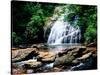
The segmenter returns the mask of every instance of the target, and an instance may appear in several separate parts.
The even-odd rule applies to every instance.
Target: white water
[[[64,22],[64,15],[66,14],[62,14],[54,24],[55,25],[52,25],[51,31],[49,35],[49,37],[47,43],[50,44],[57,44],[68,43],[72,44],[73,43],[79,43],[81,38],[81,32],[78,26],[77,25],[77,20],[74,21],[74,25],[73,26],[68,23],[69,22]]]
[[[71,67],[72,68],[68,71],[72,71],[76,68],[78,68],[84,66],[84,63],[79,63],[81,64]]]
[[[43,67],[48,68],[53,68],[54,64],[55,63],[49,63],[51,64],[47,64]]]

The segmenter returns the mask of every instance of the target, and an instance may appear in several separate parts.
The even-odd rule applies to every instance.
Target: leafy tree
[[[15,32],[12,32],[12,39],[13,45],[16,45],[21,43],[22,42],[22,38],[18,36]]]
[[[82,35],[82,39],[81,42],[85,42],[89,43],[95,41],[96,41],[96,37],[93,37],[98,35],[96,34],[97,24],[97,7],[95,6],[80,5],[64,4],[47,3],[30,2],[16,1],[12,1],[11,7],[12,9],[11,8],[12,14],[12,40],[13,44],[18,44],[33,43],[37,43],[44,42],[44,38],[43,36],[44,32],[44,28],[46,23],[45,23],[48,17],[52,17],[55,12],[54,11],[55,7],[62,6],[64,11],[66,11],[67,10],[69,14],[67,17],[66,15],[64,21],[70,21],[68,22],[72,24],[74,19],[75,19],[75,16],[78,16],[78,24],[76,24],[80,27]],[[93,33],[94,36],[92,36]]]
[[[80,27],[82,36],[83,36],[81,40],[81,42],[89,43],[92,42],[96,41],[97,37],[96,39],[97,33],[96,35],[97,29],[97,7],[95,6],[81,5],[68,5],[67,7],[69,10],[69,12],[73,12],[69,14],[67,18],[67,19],[71,24],[73,20],[73,18],[76,14],[77,15],[79,16],[78,20],[78,24],[76,24]],[[93,33],[94,36],[92,36]]]
[[[95,28],[91,25],[87,27],[89,28],[86,29],[86,34],[85,32],[84,36],[86,39],[85,38],[86,42],[87,43],[95,42],[96,41],[97,31],[96,33],[96,28]]]
[[[20,42],[20,44],[27,43],[35,43],[42,42],[44,41],[43,34],[44,34],[43,32],[43,28],[45,25],[46,18],[51,16],[53,15],[53,11],[56,5],[57,7],[57,4],[51,4],[47,3],[43,4],[45,3],[30,2],[16,1],[12,1],[12,30],[15,34],[16,33],[17,36],[14,36],[16,37],[18,36],[19,37],[23,40],[18,42]],[[15,38],[14,37],[13,41],[14,43],[15,41],[14,42]],[[17,45],[17,42],[16,43]]]

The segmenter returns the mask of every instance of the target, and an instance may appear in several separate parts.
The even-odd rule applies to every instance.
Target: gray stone
[[[82,55],[83,56],[76,59],[78,60],[84,60],[89,58],[92,54],[90,51],[89,53]]]
[[[56,58],[54,64],[54,66],[63,65],[68,65],[72,63],[72,61],[76,58],[70,54],[68,54],[60,57],[58,57]]]

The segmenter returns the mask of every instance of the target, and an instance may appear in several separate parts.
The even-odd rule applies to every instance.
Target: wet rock
[[[94,54],[97,54],[97,48],[95,47],[87,47],[87,48],[83,53],[85,54],[91,52]]]
[[[82,62],[83,61],[84,61],[89,58],[92,54],[91,52],[88,53],[81,56],[82,57],[74,58],[76,59],[71,62],[73,63],[71,64],[76,65]]]
[[[77,48],[75,47],[70,47],[72,48],[65,49],[58,53],[58,55],[59,57],[65,55],[63,54],[67,54],[69,52],[76,51]]]
[[[24,61],[25,60],[32,59],[34,57],[32,56],[37,56],[38,54],[38,52],[36,48],[29,48],[25,49],[21,49],[14,51],[12,51],[12,62]]]
[[[78,58],[80,56],[81,56],[83,51],[87,50],[86,49],[86,47],[84,46],[80,46],[78,47],[73,47],[65,49],[58,53],[58,55],[59,57],[70,53],[75,56],[76,54]]]
[[[72,63],[72,62],[75,58],[73,55],[69,54],[59,57],[56,58],[54,64],[54,66],[61,65],[68,65]]]
[[[62,68],[54,67],[54,68],[50,70],[53,72],[59,72],[64,70]]]
[[[52,15],[54,16],[50,18],[52,22],[53,21],[56,21],[58,17],[58,15]]]
[[[96,47],[97,45],[97,43],[95,42],[88,44],[87,47]]]
[[[84,70],[97,69],[97,65],[95,64],[98,64],[93,62],[96,62],[93,57],[92,55],[90,56],[89,57],[84,60],[80,60],[82,61],[77,65],[72,67],[71,70]],[[87,57],[87,55],[85,56]]]
[[[65,51],[71,51],[77,49],[77,47],[70,47],[64,50]]]
[[[27,71],[21,68],[13,68],[12,71],[12,75],[19,75],[27,73],[25,72]]]
[[[80,46],[79,49],[79,53],[81,53],[86,50],[86,46]]]
[[[58,14],[56,15],[58,15],[64,11],[62,9],[64,8],[60,6],[57,7],[56,7],[54,11],[54,15]]]
[[[58,65],[65,65],[63,64],[69,65],[70,63],[70,65],[74,64],[75,65],[80,63],[81,62],[77,60],[79,59],[75,59],[81,57],[82,56],[82,52],[86,50],[86,47],[84,46],[80,46],[78,47],[73,47],[66,49],[63,51],[58,53],[58,57],[56,59],[54,64],[55,66]]]
[[[41,62],[32,60],[28,60],[27,63],[26,61],[23,67],[28,68],[32,69],[30,68],[36,68],[41,67],[42,63]]]
[[[82,52],[82,55],[86,54],[92,51],[90,49],[86,49],[86,50]]]
[[[77,49],[72,51],[73,55],[77,58],[82,56],[83,52],[87,49],[86,48],[85,46],[79,46],[81,47],[77,47]]]
[[[42,43],[39,44],[34,44],[30,47],[33,48],[35,48],[40,49],[46,45]]]
[[[48,63],[42,64],[44,65],[40,68],[38,69],[43,71],[45,70],[49,70],[54,68],[53,67],[54,63],[52,62],[53,63]]]
[[[69,53],[74,56],[78,55],[79,51],[79,49],[77,48],[73,50],[68,52]]]
[[[81,62],[80,61],[76,59],[72,61],[72,65],[77,65]]]
[[[25,72],[28,74],[30,74],[34,72],[33,69],[29,69]]]
[[[88,53],[84,55],[82,55],[82,57],[76,59],[79,60],[84,60],[89,58],[92,54],[90,51],[89,53]]]
[[[20,48],[11,48],[11,50],[18,50]]]
[[[51,52],[39,52],[38,59],[37,60],[44,62],[53,62],[55,59],[55,54]]]

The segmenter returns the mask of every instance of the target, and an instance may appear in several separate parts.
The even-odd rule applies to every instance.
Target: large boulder
[[[69,65],[81,63],[75,58],[81,57],[84,50],[85,52],[86,48],[85,46],[79,46],[77,47],[71,47],[66,49],[61,52],[58,53],[58,57],[55,59],[54,66],[61,65]]]
[[[12,62],[24,61],[25,60],[32,59],[34,57],[32,56],[37,56],[38,54],[38,52],[36,48],[28,48],[24,49],[21,49],[13,51],[12,52]]]
[[[58,57],[55,59],[54,66],[63,65],[68,65],[72,63],[72,62],[75,58],[73,55],[69,54],[65,55],[60,57]]]
[[[59,52],[58,51],[58,55],[59,57],[64,55],[71,51],[74,51],[78,49],[75,47],[69,47],[71,48],[64,49]]]
[[[85,52],[86,48],[85,46],[79,46],[77,47],[73,47],[67,48],[58,53],[58,56],[62,56],[69,53],[72,53],[72,55],[78,55],[78,56],[82,54],[84,50]]]
[[[80,63],[85,61],[92,56],[92,53],[90,52],[88,53],[81,56],[82,57],[74,58],[76,59],[71,62],[73,63],[71,64],[76,65]]]
[[[72,49],[73,56],[74,54],[77,59],[77,57],[81,57],[83,53],[86,49],[86,47],[84,46],[81,46],[77,47],[77,49],[73,50]]]
[[[29,60],[25,62],[24,67],[27,68],[38,68],[42,66],[42,63],[38,61],[30,60]]]
[[[76,58],[79,60],[85,60],[89,58],[92,54],[91,52],[88,53],[81,56],[83,57]]]
[[[44,62],[53,62],[55,59],[55,54],[52,52],[39,52],[38,59],[37,60]]]
[[[75,59],[72,61],[72,65],[77,65],[81,62],[79,60]]]

